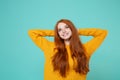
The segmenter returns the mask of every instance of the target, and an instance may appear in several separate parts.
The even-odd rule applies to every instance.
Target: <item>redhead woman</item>
[[[28,33],[33,42],[44,52],[45,58],[44,78],[44,80],[86,80],[87,74],[89,71],[89,61],[91,57],[94,52],[101,44],[104,40],[107,35],[107,30],[105,30],[98,28],[86,28],[76,29],[73,23],[69,20],[65,19],[61,19],[56,23],[55,28],[54,30],[37,30],[33,29],[28,31]],[[79,36],[93,36],[93,38],[85,43],[83,44],[81,41]],[[46,37],[47,36],[54,37],[54,42],[50,41],[44,37]]]

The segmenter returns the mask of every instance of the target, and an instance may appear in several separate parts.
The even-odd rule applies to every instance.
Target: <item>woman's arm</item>
[[[41,50],[43,50],[44,51],[47,47],[49,45],[50,41],[49,41],[44,37],[47,36],[54,36],[54,31],[52,30],[39,30],[31,29],[33,30],[28,30],[28,34],[32,40],[37,46],[41,48]]]
[[[97,28],[87,28],[83,29],[79,29],[78,31],[79,35],[88,36],[93,36],[93,38],[89,41],[84,44],[84,45],[86,49],[86,53],[87,51],[88,56],[91,56],[94,51],[98,48],[103,41],[107,35],[108,31],[107,33],[107,30],[105,30]]]

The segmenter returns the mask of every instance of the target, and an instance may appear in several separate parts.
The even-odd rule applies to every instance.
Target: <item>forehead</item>
[[[58,28],[63,28],[68,24],[61,22],[58,24]]]

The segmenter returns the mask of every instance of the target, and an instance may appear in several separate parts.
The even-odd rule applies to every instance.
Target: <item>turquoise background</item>
[[[85,28],[90,27],[106,29],[109,31],[108,35],[102,45],[99,47],[91,58],[90,63],[90,70],[92,70],[88,73],[87,80],[120,80],[120,61],[119,63],[120,51],[119,44],[120,38],[118,34],[119,34],[120,28],[120,0],[0,0],[0,80],[43,80],[44,58],[43,52],[32,42],[27,33],[29,29],[54,29],[54,26],[59,19],[65,18],[70,20],[74,23],[77,28]],[[91,38],[82,37],[82,42],[86,41]],[[47,38],[50,39],[52,38]]]

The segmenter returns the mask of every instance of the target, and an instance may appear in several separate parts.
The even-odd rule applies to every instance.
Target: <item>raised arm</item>
[[[50,40],[49,42],[45,37],[46,36],[54,36],[54,31],[52,30],[38,30],[32,29],[34,30],[28,30],[28,34],[34,43],[40,48],[42,48],[40,49],[44,51],[44,50],[49,47],[46,47],[50,44]]]
[[[97,28],[87,28],[83,29],[79,29],[78,31],[79,35],[88,36],[93,36],[93,38],[89,41],[84,44],[84,45],[86,49],[86,53],[87,51],[88,56],[91,56],[94,51],[98,48],[103,41],[107,35],[108,31],[107,33],[107,30],[105,30]]]

